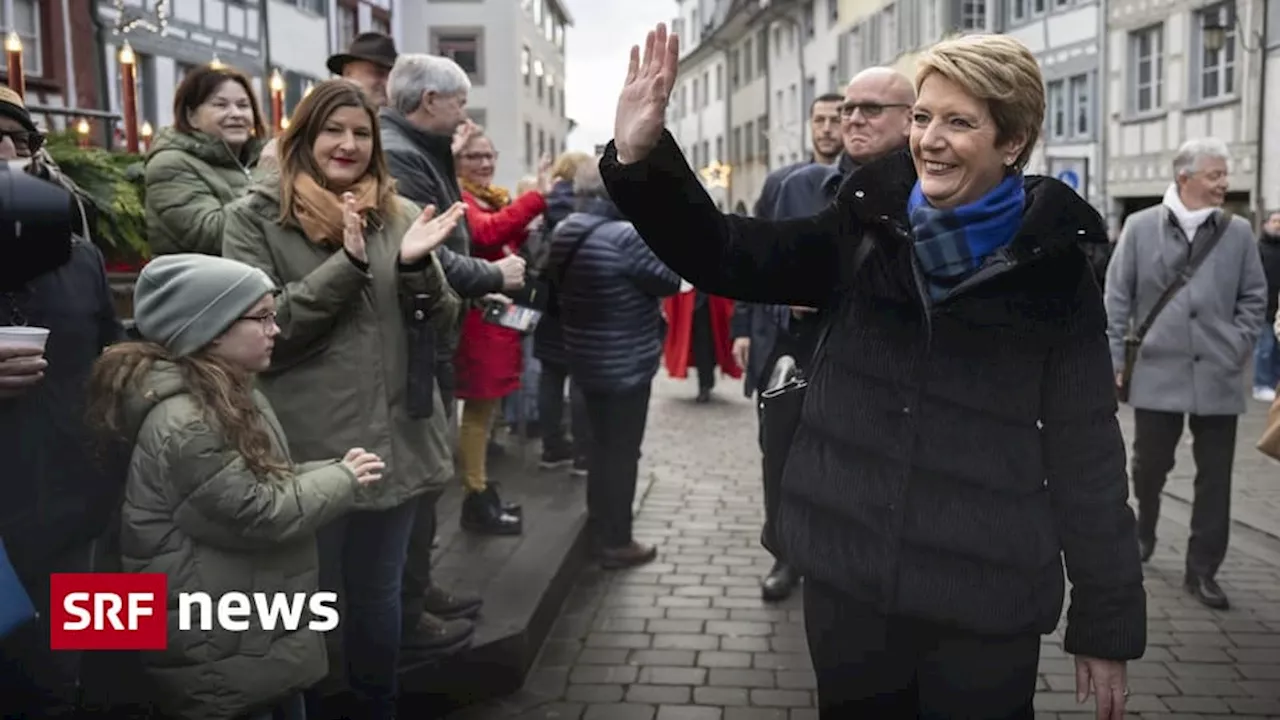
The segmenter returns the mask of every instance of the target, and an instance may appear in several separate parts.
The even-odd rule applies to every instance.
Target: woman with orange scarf
[[[223,256],[263,269],[280,289],[276,310],[281,331],[275,338],[271,369],[259,375],[259,387],[273,405],[294,458],[302,464],[341,456],[355,446],[375,453],[386,462],[383,481],[356,491],[356,511],[324,526],[319,533],[319,586],[338,593],[346,605],[340,630],[348,684],[360,706],[350,717],[386,720],[394,717],[402,624],[401,583],[419,495],[442,489],[453,475],[448,419],[433,376],[436,342],[452,333],[460,304],[433,253],[466,212],[461,202],[434,218],[397,195],[381,149],[377,111],[360,89],[346,80],[323,81],[298,105],[280,142],[280,174],[267,177],[228,209],[223,245]]]
[[[459,439],[458,462],[466,492],[461,512],[460,526],[470,531],[493,534],[520,534],[523,526],[520,506],[502,501],[494,484],[487,481],[486,456],[489,436],[502,399],[519,389],[523,365],[521,333],[484,321],[482,308],[471,308],[465,316],[455,365],[457,374],[457,397],[463,401]],[[526,192],[513,200],[506,190],[492,184],[497,154],[490,139],[477,130],[467,138],[458,157],[458,174],[472,241],[472,255],[488,260],[497,260],[518,251],[528,237],[527,226],[546,209],[547,171],[542,167],[538,180],[538,190]]]

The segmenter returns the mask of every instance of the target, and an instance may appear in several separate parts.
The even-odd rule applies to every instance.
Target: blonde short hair
[[[553,179],[558,180],[572,181],[578,169],[582,164],[593,160],[592,156],[584,152],[571,152],[563,152],[555,161],[551,169],[551,175]]]
[[[915,84],[918,93],[925,79],[935,73],[958,85],[973,97],[986,102],[997,129],[997,143],[1003,143],[1015,138],[1025,138],[1026,144],[1013,166],[1020,171],[1024,168],[1039,138],[1045,115],[1046,102],[1043,78],[1036,58],[1024,44],[1006,35],[992,34],[972,34],[945,40],[926,50],[918,60]]]

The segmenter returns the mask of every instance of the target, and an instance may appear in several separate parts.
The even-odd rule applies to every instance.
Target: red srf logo
[[[163,650],[167,644],[167,575],[157,573],[66,573],[50,575],[50,647],[54,650]]]

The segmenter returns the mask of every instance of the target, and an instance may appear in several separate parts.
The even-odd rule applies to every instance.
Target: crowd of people
[[[944,41],[923,53],[916,78],[873,67],[811,103],[812,159],[772,172],[751,217],[720,213],[663,125],[680,51],[662,25],[631,56],[612,141],[600,159],[579,152],[545,159],[514,193],[493,184],[500,148],[467,116],[468,75],[447,57],[397,53],[390,37],[366,32],[328,63],[335,76],[304,96],[281,135],[271,139],[248,77],[221,64],[190,69],[174,93],[174,125],[159,132],[144,165],[147,234],[154,256],[137,278],[131,331],[117,317],[90,226],[49,241],[54,259],[4,281],[0,321],[49,329],[44,348],[0,346],[0,443],[11,466],[0,521],[5,557],[37,607],[48,607],[50,572],[153,572],[168,575],[171,591],[337,592],[343,608],[338,632],[180,630],[171,607],[169,648],[135,655],[136,680],[157,718],[303,720],[327,687],[343,685],[357,698],[354,718],[395,718],[403,662],[448,659],[471,643],[484,599],[439,585],[432,571],[440,496],[456,481],[464,497],[458,524],[467,532],[508,537],[533,522],[487,472],[495,428],[524,410],[517,391],[535,391],[544,468],[583,475],[593,555],[605,569],[633,568],[657,555],[632,534],[632,508],[653,380],[664,360],[673,376],[697,367],[699,403],[709,401],[718,368],[759,399],[766,521],[762,541],[777,561],[761,586],[766,601],[787,598],[804,577],[804,610],[822,717],[1032,718],[1042,635],[1056,629],[1071,579],[1064,649],[1075,657],[1080,694],[1096,696],[1099,718],[1124,716],[1127,662],[1144,654],[1147,617],[1141,565],[1153,555],[1160,491],[1188,416],[1198,470],[1185,588],[1210,608],[1229,606],[1214,578],[1226,552],[1232,459],[1246,365],[1256,351],[1255,398],[1274,400],[1275,245],[1280,214],[1270,217],[1260,253],[1246,221],[1223,213],[1230,153],[1217,140],[1190,141],[1178,155],[1164,202],[1128,218],[1114,247],[1097,211],[1065,184],[1024,173],[1044,123],[1044,82],[1033,54],[1011,37],[981,34]],[[35,616],[0,640],[0,701],[8,715],[75,717],[103,668],[77,653],[48,651],[48,617]],[[17,95],[0,89],[0,157],[77,194],[40,148],[43,138]],[[1117,398],[1136,408],[1132,474],[1139,512],[1131,511]],[[777,444],[777,399],[799,394],[797,417]],[[537,311],[537,325],[510,321],[512,307]]]

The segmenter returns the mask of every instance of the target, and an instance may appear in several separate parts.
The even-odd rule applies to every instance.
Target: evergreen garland
[[[45,147],[63,174],[72,180],[83,192],[80,199],[86,206],[93,241],[100,249],[110,264],[140,264],[151,257],[146,235],[143,189],[142,155],[123,152],[109,152],[100,148],[80,148],[75,133],[65,132],[49,134]]]

